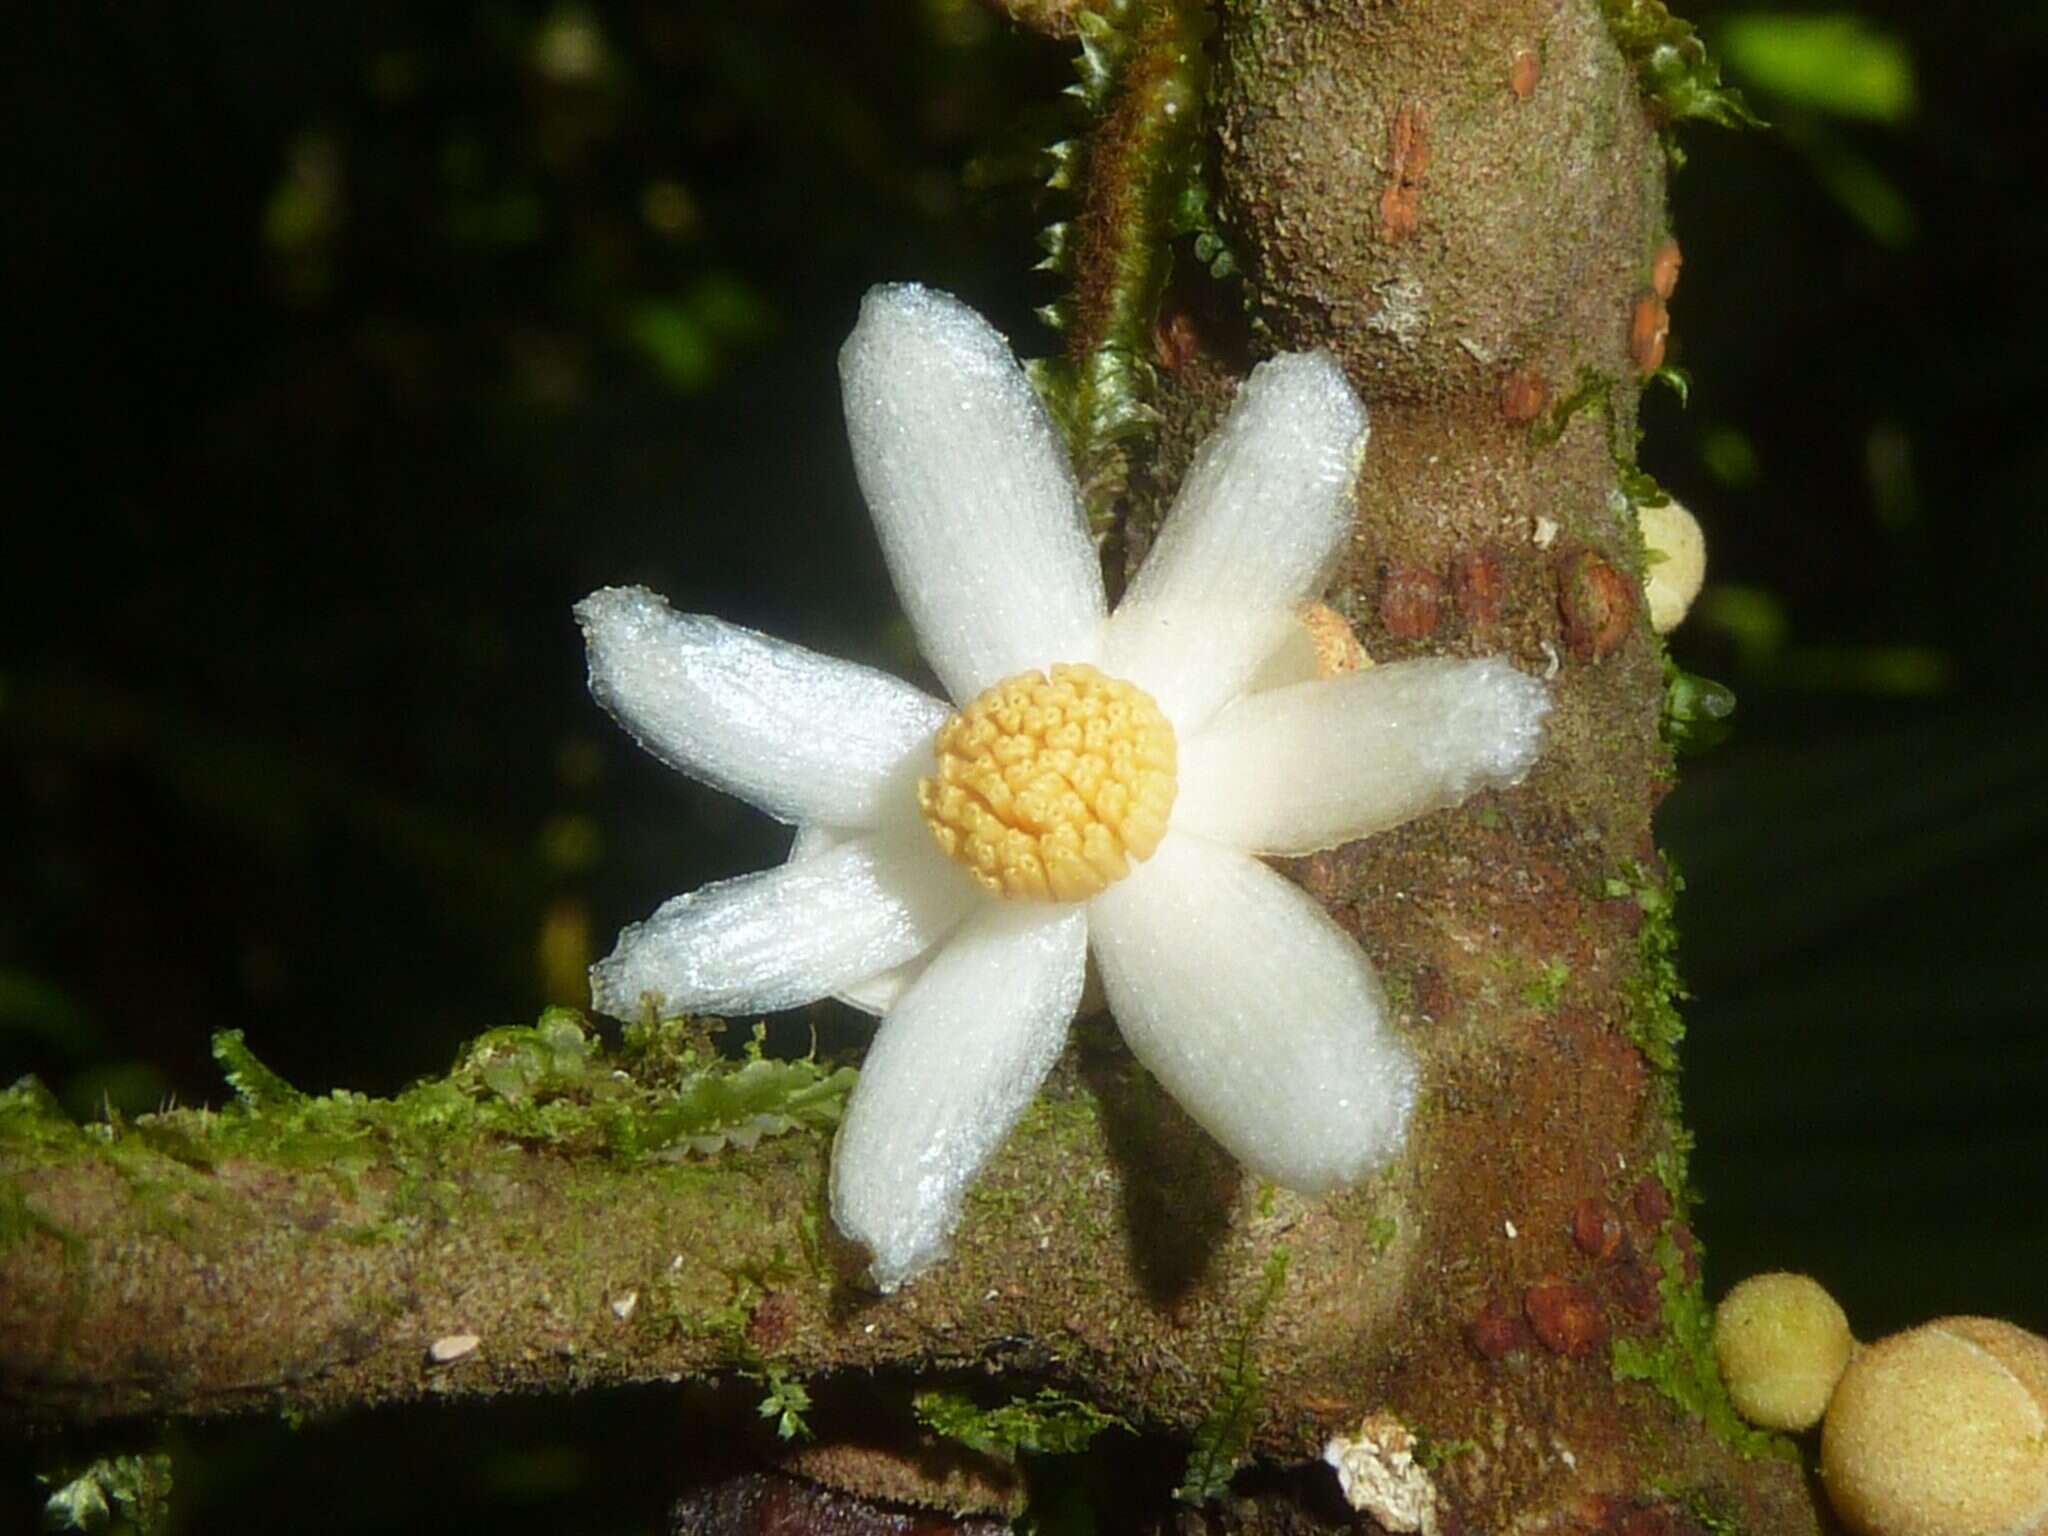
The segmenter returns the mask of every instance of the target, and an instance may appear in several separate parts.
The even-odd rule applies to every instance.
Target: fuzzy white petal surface
[[[952,297],[914,284],[870,290],[840,360],[845,409],[855,467],[901,601],[926,656],[956,701],[964,703],[998,680],[1059,661],[1092,661],[1105,606],[1097,558],[1086,531],[1077,489],[1057,431],[1002,337],[972,310]]]
[[[1190,1114],[1252,1173],[1311,1195],[1355,1181],[1389,1160],[1401,1148],[1416,1092],[1416,1070],[1406,1048],[1390,1033],[1383,993],[1363,952],[1309,896],[1252,857],[1175,830],[1145,864],[1089,904],[1092,945],[1112,1011],[1134,1054]]]
[[[1102,667],[1151,691],[1180,731],[1190,730],[1244,688],[1270,652],[1286,638],[1298,606],[1319,593],[1354,524],[1352,489],[1367,439],[1367,414],[1332,355],[1319,352],[1278,356],[1260,365],[1245,382],[1225,420],[1197,452],[1171,512],[1106,631]]]
[[[710,885],[667,902],[645,921],[624,929],[612,954],[591,969],[594,1007],[618,1019],[639,1019],[651,1001],[661,1016],[684,1011],[765,1012],[791,1008],[840,991],[917,956],[946,936],[983,898],[964,872],[929,843],[885,833],[864,835],[806,860]]]
[[[928,964],[934,951],[929,950],[911,959],[837,989],[832,996],[865,1013],[878,1016],[887,1013]],[[799,826],[789,857],[791,863],[810,858],[842,845],[852,834],[816,825]]]
[[[660,596],[641,588],[607,588],[587,598],[574,610],[587,638],[591,692],[640,745],[669,766],[743,799],[781,819],[860,827],[875,825],[884,795],[906,793],[905,759],[929,742],[948,712],[945,705],[887,673],[820,654],[711,617],[676,613]]]
[[[1058,1057],[1081,994],[1086,960],[1087,916],[1081,907],[994,902],[979,909],[942,948],[882,1024],[865,1060],[834,1145],[830,1202],[836,1226],[873,1253],[872,1277],[886,1292],[944,1256],[967,1188],[1009,1133]]]
[[[1230,845],[1266,853],[1301,854],[1363,837],[1459,802],[1480,789],[1515,784],[1532,766],[1541,748],[1550,699],[1544,685],[1498,656],[1479,660],[1424,659],[1377,666],[1343,676],[1248,694],[1215,718],[1182,748],[1174,826]]]

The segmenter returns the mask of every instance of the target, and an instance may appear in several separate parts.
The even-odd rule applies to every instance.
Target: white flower
[[[891,574],[926,657],[968,720],[954,729],[948,707],[895,678],[705,617],[678,615],[644,589],[606,589],[580,604],[595,695],[650,752],[800,829],[788,864],[679,896],[627,931],[591,976],[596,1006],[607,1013],[769,1011],[836,994],[884,1014],[834,1147],[833,1220],[872,1252],[874,1280],[889,1290],[943,1256],[967,1187],[1016,1122],[1059,1055],[1093,952],[1107,1000],[1134,1055],[1253,1173],[1309,1194],[1354,1182],[1400,1150],[1417,1080],[1368,960],[1312,899],[1253,855],[1304,853],[1368,835],[1521,777],[1537,755],[1547,694],[1503,659],[1406,661],[1329,679],[1260,687],[1352,528],[1352,486],[1366,439],[1365,412],[1328,354],[1280,356],[1257,368],[1189,471],[1172,512],[1124,601],[1110,617],[1071,470],[1052,424],[1000,335],[950,296],[908,285],[872,291],[840,360],[852,452]],[[1047,881],[1093,895],[1047,900]]]

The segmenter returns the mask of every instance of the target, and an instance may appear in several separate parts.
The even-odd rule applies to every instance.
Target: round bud
[[[1644,586],[1652,628],[1660,634],[1669,632],[1680,623],[1702,586],[1706,565],[1706,547],[1700,526],[1688,510],[1674,499],[1659,505],[1639,508],[1638,518],[1647,558]]]
[[[2048,1528],[2048,1341],[2008,1323],[1986,1318],[1951,1317],[1888,1337],[1863,1351],[1843,1375],[1828,1411],[1823,1433],[1822,1474],[1830,1501],[1845,1525],[1860,1536],[2034,1536]]]
[[[1788,1431],[1804,1430],[1819,1422],[1855,1346],[1845,1315],[1830,1295],[1810,1277],[1788,1273],[1768,1273],[1744,1279],[1721,1303],[1715,1313],[1714,1344],[1720,1369],[1736,1408],[1749,1420],[1769,1428]]]

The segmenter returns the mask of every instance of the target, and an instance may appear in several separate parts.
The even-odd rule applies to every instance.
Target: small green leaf
[[[811,1432],[804,1416],[812,1406],[806,1387],[780,1365],[771,1362],[741,1373],[763,1384],[767,1391],[756,1408],[761,1418],[775,1420],[777,1437],[785,1441],[809,1437]]]
[[[1243,1327],[1234,1342],[1211,1414],[1196,1431],[1184,1475],[1174,1497],[1183,1502],[1197,1505],[1217,1500],[1227,1491],[1237,1469],[1247,1455],[1257,1424],[1264,1384],[1252,1349],[1267,1312],[1284,1287],[1291,1252],[1283,1246],[1274,1248],[1263,1270],[1260,1288],[1247,1311]]]
[[[211,1041],[212,1054],[241,1103],[251,1109],[281,1108],[305,1103],[307,1096],[263,1064],[245,1044],[243,1031],[235,1029],[216,1032]]]
[[[1537,447],[1548,447],[1560,441],[1573,419],[1586,410],[1596,408],[1604,412],[1609,409],[1615,382],[1613,377],[1590,367],[1582,367],[1573,390],[1556,402],[1547,418],[1537,422],[1531,429],[1531,440]]]
[[[1729,722],[1736,706],[1735,694],[1723,684],[1686,672],[1667,662],[1666,690],[1661,725],[1663,737],[1673,748],[1690,753],[1702,752],[1723,742],[1733,730]]]
[[[857,1075],[853,1068],[826,1069],[812,1059],[781,1060],[756,1056],[735,1068],[720,1062],[685,1080],[666,1104],[649,1109],[632,1122],[633,1146],[616,1145],[613,1150],[633,1156],[674,1156],[714,1153],[729,1145],[747,1149],[762,1139],[800,1130],[827,1131],[836,1126]]]
[[[1650,376],[1650,382],[1663,384],[1678,396],[1681,407],[1688,405],[1691,385],[1690,374],[1682,368],[1666,365],[1655,370]]]

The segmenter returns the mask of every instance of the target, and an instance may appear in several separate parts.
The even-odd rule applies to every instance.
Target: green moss
[[[1248,1452],[1258,1421],[1264,1388],[1253,1347],[1267,1314],[1284,1287],[1291,1252],[1284,1245],[1275,1247],[1263,1268],[1260,1284],[1246,1311],[1245,1319],[1229,1350],[1211,1413],[1196,1431],[1182,1482],[1174,1493],[1183,1503],[1202,1504],[1221,1498]]]
[[[423,1081],[386,1101],[342,1090],[319,1096],[302,1093],[262,1065],[237,1031],[223,1032],[214,1044],[238,1099],[220,1114],[177,1123],[144,1119],[145,1141],[188,1131],[180,1161],[202,1162],[224,1151],[352,1172],[389,1157],[417,1181],[401,1191],[402,1200],[443,1215],[454,1192],[437,1189],[431,1175],[437,1152],[458,1137],[486,1137],[566,1151],[600,1154],[628,1164],[714,1154],[729,1145],[750,1148],[765,1137],[828,1132],[836,1125],[857,1073],[851,1068],[831,1069],[811,1058],[780,1060],[764,1056],[759,1033],[738,1062],[712,1053],[704,1028],[671,1022],[633,1029],[614,1058],[574,1010],[550,1009],[535,1025],[491,1030],[466,1047],[448,1077]]]
[[[1635,462],[1641,431],[1625,425],[1616,404],[1620,385],[1614,376],[1589,367],[1581,367],[1575,387],[1553,406],[1549,414],[1532,425],[1530,436],[1533,445],[1546,448],[1559,442],[1575,418],[1591,410],[1599,413],[1617,480],[1618,498],[1609,498],[1614,510],[1634,544],[1639,558],[1644,558],[1636,513],[1642,508],[1664,506],[1673,500],[1656,479]],[[1672,374],[1684,378],[1674,370],[1660,370],[1653,380]],[[1665,379],[1675,389],[1681,385]]]
[[[98,1531],[106,1528],[118,1517],[143,1536],[170,1530],[171,1460],[166,1453],[105,1457],[77,1471],[39,1479],[52,1490],[45,1501],[44,1526],[53,1531]]]
[[[1679,1505],[1708,1536],[1747,1536],[1747,1527],[1741,1517],[1724,1499],[1703,1488],[1683,1486],[1663,1479],[1652,1482],[1652,1490],[1660,1498]]]
[[[729,1274],[732,1290],[726,1304],[700,1315],[671,1314],[672,1323],[685,1331],[717,1340],[724,1348],[729,1368],[740,1378],[758,1384],[764,1391],[756,1406],[760,1417],[774,1421],[779,1439],[809,1438],[811,1432],[804,1416],[812,1406],[806,1385],[785,1364],[763,1353],[754,1343],[750,1332],[754,1316],[773,1287],[799,1282],[801,1277],[779,1246],[766,1261]]]
[[[1454,1459],[1478,1451],[1478,1441],[1468,1438],[1437,1438],[1409,1425],[1411,1433],[1415,1436],[1416,1444],[1413,1454],[1415,1463],[1427,1471],[1435,1471]]]
[[[1396,1016],[1410,1016],[1415,1012],[1416,988],[1412,977],[1399,972],[1389,971],[1381,976],[1382,986],[1391,1008]]]
[[[1686,1280],[1687,1265],[1667,1223],[1652,1253],[1660,1268],[1663,1332],[1653,1339],[1617,1338],[1612,1347],[1611,1368],[1616,1380],[1646,1382],[1688,1414],[1702,1421],[1714,1435],[1743,1457],[1798,1461],[1798,1448],[1786,1438],[1754,1428],[1738,1415],[1720,1377],[1712,1340],[1712,1315],[1699,1280]]]
[[[1556,1008],[1562,998],[1571,976],[1570,965],[1561,957],[1553,957],[1534,978],[1524,983],[1520,990],[1520,998],[1526,1006],[1547,1011]]]
[[[703,1162],[727,1147],[830,1134],[857,1074],[809,1059],[777,1060],[764,1056],[759,1035],[737,1061],[714,1052],[707,1023],[673,1020],[629,1030],[622,1049],[610,1053],[572,1010],[549,1010],[534,1026],[489,1031],[466,1048],[447,1077],[423,1081],[386,1100],[342,1090],[316,1095],[300,1090],[261,1063],[239,1032],[223,1032],[214,1045],[236,1095],[222,1110],[187,1109],[78,1127],[40,1084],[26,1078],[0,1094],[0,1149],[45,1169],[69,1152],[103,1161],[122,1180],[145,1228],[195,1252],[226,1239],[203,1207],[241,1214],[216,1180],[191,1177],[236,1158],[317,1174],[352,1202],[370,1171],[391,1180],[377,1219],[341,1230],[345,1239],[365,1245],[397,1240],[417,1222],[459,1223],[487,1197],[484,1188],[450,1174],[480,1143],[562,1152],[597,1167],[642,1166],[648,1179],[686,1191],[717,1174]],[[0,1248],[38,1235],[56,1239],[72,1256],[88,1234],[63,1231],[34,1208],[19,1185],[0,1177]],[[560,1192],[570,1205],[595,1196],[566,1171]],[[579,1242],[581,1228],[573,1223],[546,1239],[555,1244]]]
[[[1590,367],[1582,367],[1573,389],[1554,404],[1549,414],[1533,425],[1529,436],[1536,447],[1549,447],[1560,441],[1573,419],[1589,409],[1598,409],[1611,418],[1613,393],[1616,387],[1615,376]]]
[[[1398,1223],[1392,1215],[1385,1213],[1376,1214],[1368,1223],[1365,1232],[1366,1241],[1372,1248],[1376,1256],[1383,1256],[1391,1246],[1398,1233]]]
[[[25,1191],[14,1180],[0,1181],[0,1251],[5,1251],[30,1237],[39,1236],[55,1240],[64,1250],[68,1264],[82,1253],[82,1241],[79,1235],[54,1222],[30,1205]]]
[[[93,1145],[84,1132],[68,1115],[40,1079],[30,1075],[19,1078],[0,1093],[0,1149],[22,1153],[40,1162],[53,1155],[67,1151],[89,1151]]]
[[[1632,510],[1669,505],[1672,499],[1657,480],[1632,462],[1633,448],[1632,443],[1627,454],[1617,453],[1615,460],[1619,488]]]
[[[212,1053],[239,1102],[250,1110],[280,1109],[303,1104],[308,1097],[262,1063],[246,1045],[243,1031],[236,1029],[217,1032],[211,1039]]]
[[[1733,129],[1766,126],[1750,110],[1739,91],[1722,84],[1719,67],[1691,25],[1672,14],[1660,0],[1602,0],[1608,30],[1636,77],[1645,106],[1662,130],[1667,155],[1674,169],[1685,162],[1673,133],[1679,122],[1698,119]]]
[[[1606,880],[1603,894],[1610,899],[1633,899],[1641,910],[1637,964],[1624,992],[1629,1007],[1624,1030],[1655,1070],[1667,1079],[1675,1079],[1679,1064],[1678,1049],[1685,1032],[1678,1005],[1688,997],[1677,967],[1678,936],[1674,915],[1675,897],[1683,888],[1683,879],[1667,861],[1668,875],[1660,881],[1640,864],[1628,863],[1622,874]]]
[[[1129,1422],[1080,1399],[1048,1388],[1028,1397],[1019,1397],[993,1408],[983,1408],[964,1393],[942,1390],[919,1392],[913,1399],[913,1409],[920,1422],[936,1433],[982,1453],[1014,1461],[1019,1454],[1070,1455],[1083,1450],[1106,1429],[1132,1430]]]

